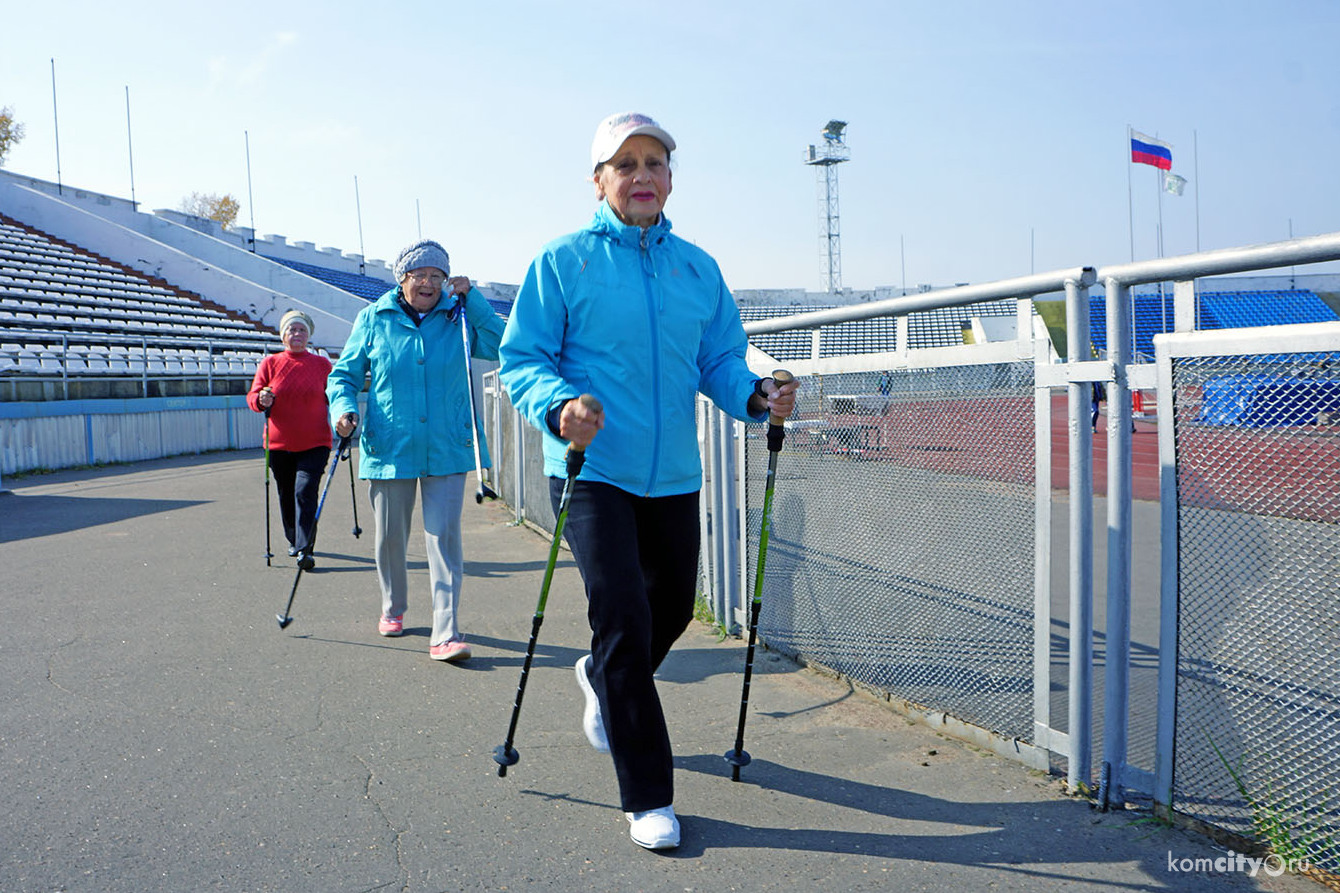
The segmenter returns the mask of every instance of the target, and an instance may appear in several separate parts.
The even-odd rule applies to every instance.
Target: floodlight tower
[[[831,119],[822,131],[823,143],[808,146],[804,162],[817,168],[821,247],[825,290],[831,293],[841,290],[840,236],[837,165],[850,160],[850,150],[842,139],[847,122]]]

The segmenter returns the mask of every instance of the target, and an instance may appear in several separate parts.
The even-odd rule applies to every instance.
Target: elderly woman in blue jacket
[[[450,277],[449,256],[439,243],[425,239],[406,247],[392,268],[399,285],[359,312],[347,341],[329,377],[327,390],[331,419],[342,437],[361,427],[359,474],[368,481],[376,528],[375,557],[383,604],[377,630],[384,636],[400,636],[408,603],[407,544],[418,489],[422,495],[422,515],[427,551],[433,617],[429,654],[434,660],[466,660],[472,652],[459,631],[457,613],[463,580],[463,555],[460,520],[467,471],[475,467],[475,438],[479,439],[481,465],[490,467],[483,431],[473,423],[463,339],[459,327],[468,324],[472,357],[496,360],[504,323],[466,276]],[[370,373],[365,420],[359,418],[357,398]]]
[[[745,363],[746,339],[737,308],[712,257],[674,234],[661,211],[671,190],[670,153],[677,147],[671,135],[644,114],[614,114],[599,125],[592,146],[593,181],[600,204],[588,227],[549,243],[533,262],[516,299],[501,346],[502,379],[515,406],[544,434],[545,467],[557,509],[568,444],[586,449],[585,465],[571,493],[565,534],[585,583],[593,650],[576,661],[576,678],[587,700],[582,724],[592,747],[611,754],[632,840],[647,849],[667,849],[679,844],[680,828],[674,813],[671,746],[653,675],[692,617],[699,554],[698,497],[702,479],[695,420],[696,393],[702,392],[729,414],[747,422],[791,414],[796,386],[754,376]],[[604,410],[594,412],[576,396],[594,394]]]

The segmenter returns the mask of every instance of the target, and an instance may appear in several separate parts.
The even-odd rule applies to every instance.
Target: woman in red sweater
[[[286,350],[266,357],[259,366],[248,394],[248,405],[257,412],[268,412],[269,459],[276,483],[281,519],[291,556],[297,556],[299,565],[306,571],[315,566],[312,538],[320,482],[332,445],[325,388],[332,365],[329,359],[306,350],[314,326],[308,314],[292,309],[281,317],[280,336]]]

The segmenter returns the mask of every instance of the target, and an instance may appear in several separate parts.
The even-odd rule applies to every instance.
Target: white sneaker
[[[680,842],[680,825],[671,805],[644,812],[624,813],[630,824],[630,837],[635,843],[644,848],[652,850],[670,849],[678,846]]]
[[[609,753],[610,750],[603,722],[598,698],[587,676],[587,663],[591,658],[590,654],[581,656],[575,665],[576,678],[585,697],[585,705],[583,719],[583,729],[592,747],[602,753]]]

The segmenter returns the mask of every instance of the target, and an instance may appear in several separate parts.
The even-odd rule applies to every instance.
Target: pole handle
[[[790,383],[795,379],[794,375],[787,370],[783,369],[775,369],[771,376],[776,384],[780,386]],[[784,423],[784,419],[775,415],[769,414],[769,425],[782,426]]]

